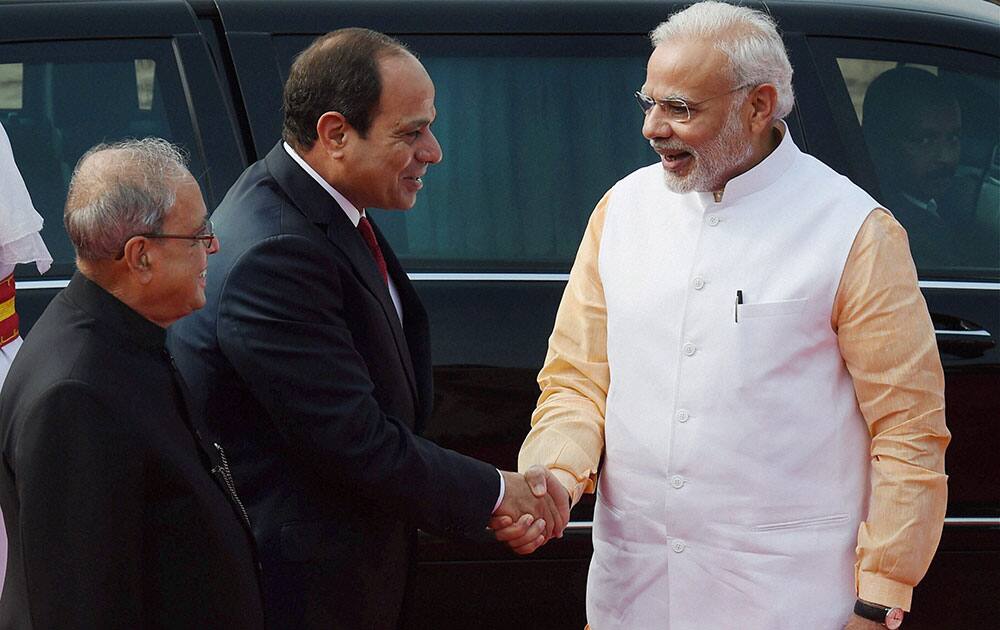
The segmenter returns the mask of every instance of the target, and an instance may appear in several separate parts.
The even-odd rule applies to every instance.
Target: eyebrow
[[[420,119],[418,120],[401,122],[395,129],[396,133],[409,133],[422,128],[430,124],[432,122],[428,119]]]
[[[670,100],[681,100],[688,103],[696,102],[688,96],[687,96],[675,92],[659,98],[655,98],[656,101],[659,102]],[[639,91],[651,98],[653,98],[644,88]]]

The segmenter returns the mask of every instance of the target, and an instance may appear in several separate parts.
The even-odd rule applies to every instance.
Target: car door
[[[20,265],[15,272],[17,292],[16,305],[24,335],[57,291],[66,285],[75,268],[73,249],[63,227],[62,213],[68,182],[78,158],[94,144],[130,137],[160,136],[179,145],[189,154],[191,171],[199,181],[209,207],[214,207],[242,169],[243,162],[210,58],[188,5],[178,1],[150,3],[24,3],[0,4],[0,121],[10,138],[13,154],[37,210],[44,218],[42,237],[55,261],[48,273],[41,277],[32,265]]]
[[[1000,257],[1000,61],[996,50],[968,50],[973,40],[955,41],[955,47],[900,41],[826,36],[809,38],[808,49],[816,80],[799,98],[818,100],[813,109],[800,99],[806,134],[837,139],[825,145],[834,166],[864,187],[896,216],[907,232],[922,291],[934,325],[946,379],[946,418],[953,437],[945,458],[949,477],[949,499],[944,534],[927,576],[914,593],[914,614],[907,628],[974,627],[995,616],[998,606],[994,591],[1000,566],[1000,468],[995,462],[1000,443],[996,422],[1000,415]]]

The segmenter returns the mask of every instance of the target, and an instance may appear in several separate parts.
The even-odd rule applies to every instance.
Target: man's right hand
[[[549,470],[541,466],[533,466],[524,475],[503,471],[506,490],[504,498],[490,522],[490,528],[494,529],[497,540],[507,543],[516,553],[523,554],[531,553],[553,537],[561,537],[564,529],[568,522],[571,504],[568,492]]]

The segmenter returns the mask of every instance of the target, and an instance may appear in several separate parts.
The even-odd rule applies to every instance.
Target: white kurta
[[[611,190],[598,263],[607,305],[608,357],[611,376],[605,424],[605,455],[595,511],[594,552],[588,582],[587,615],[594,630],[731,628],[770,630],[785,628],[839,629],[848,617],[854,596],[855,545],[868,489],[868,434],[829,319],[842,271],[860,225],[878,204],[863,191],[810,156],[800,152],[786,132],[778,148],[759,165],[729,182],[720,203],[709,193],[674,194],[666,188],[659,163],[634,172]],[[737,320],[736,291],[744,296]]]

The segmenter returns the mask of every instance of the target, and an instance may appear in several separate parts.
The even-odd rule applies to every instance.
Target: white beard
[[[654,139],[649,142],[654,149],[682,150],[691,154],[694,164],[690,172],[682,176],[666,170],[663,173],[665,183],[670,191],[681,194],[694,191],[709,192],[721,190],[727,182],[727,175],[737,170],[751,158],[754,149],[742,129],[738,114],[741,102],[737,101],[730,110],[725,125],[713,139],[697,150],[675,139],[659,142]]]

